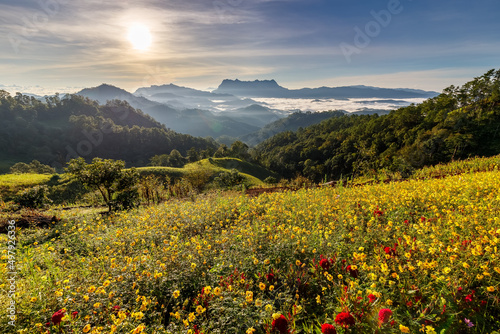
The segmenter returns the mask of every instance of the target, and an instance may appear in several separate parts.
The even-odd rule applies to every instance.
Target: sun
[[[128,32],[127,37],[134,49],[141,51],[145,51],[151,46],[152,42],[152,36],[149,28],[142,24],[133,24],[128,28]]]

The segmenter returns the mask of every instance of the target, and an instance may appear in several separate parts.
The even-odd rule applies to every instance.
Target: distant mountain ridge
[[[403,88],[395,89],[364,86],[323,87],[315,88],[289,89],[282,87],[274,80],[265,80],[245,81],[224,79],[217,89],[212,93],[225,94],[232,94],[237,96],[275,98],[304,98],[308,99],[329,98],[422,98],[430,98],[439,95],[437,92]]]

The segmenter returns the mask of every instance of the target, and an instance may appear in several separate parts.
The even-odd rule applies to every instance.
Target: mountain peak
[[[238,79],[233,80],[231,79],[224,79],[217,89],[213,93],[226,93],[235,95],[240,96],[260,96],[264,97],[278,93],[282,93],[287,91],[287,89],[279,85],[274,79],[266,80],[242,81]]]

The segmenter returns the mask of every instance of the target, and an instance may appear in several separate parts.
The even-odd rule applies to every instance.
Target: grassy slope
[[[0,176],[0,193],[3,199],[16,193],[20,190],[32,187],[38,185],[47,183],[51,179],[52,175],[46,174],[4,174]]]
[[[185,165],[183,168],[163,167],[142,167],[137,169],[141,175],[166,175],[173,179],[175,179],[194,172],[202,170],[210,173],[212,177],[221,172],[228,172],[232,169],[236,169],[245,179],[247,185],[254,186],[263,185],[263,180],[269,176],[275,176],[273,173],[259,166],[234,158],[213,158],[211,159],[206,159]]]
[[[79,332],[87,325],[93,329],[102,325],[104,332],[110,332],[115,315],[110,308],[116,305],[129,314],[117,327],[119,333],[130,332],[142,324],[146,326],[146,332],[166,333],[159,322],[166,318],[171,333],[184,333],[195,324],[205,333],[244,333],[252,326],[261,334],[270,326],[275,312],[294,317],[293,327],[300,333],[318,333],[322,322],[334,323],[335,315],[343,309],[365,316],[357,320],[353,333],[374,333],[378,327],[377,314],[382,307],[392,309],[395,326],[383,325],[379,333],[400,333],[399,326],[409,327],[416,334],[425,320],[439,333],[488,333],[497,329],[500,324],[493,316],[499,312],[498,295],[500,264],[495,247],[498,242],[500,223],[497,217],[500,206],[497,185],[500,180],[500,171],[496,171],[473,173],[439,179],[422,180],[348,188],[324,188],[263,195],[257,198],[231,195],[201,197],[193,201],[176,201],[105,217],[62,212],[66,219],[50,231],[20,231],[17,258],[19,265],[17,312],[19,329],[36,332],[36,323],[45,324],[54,312],[64,307],[70,312],[79,311],[77,318],[63,322],[64,329]],[[322,269],[318,264],[321,255],[333,261]],[[7,326],[4,307],[0,312],[0,324]],[[344,268],[348,265],[357,265],[355,276]],[[194,299],[206,301],[198,313]],[[465,317],[477,325],[468,329],[463,322]],[[0,292],[1,301],[8,302],[5,292]],[[271,281],[265,276],[272,271],[275,277]],[[395,248],[386,255],[384,247]],[[375,296],[376,302],[369,302],[369,295]],[[167,315],[178,312],[179,318]],[[299,306],[302,312],[292,314]]]

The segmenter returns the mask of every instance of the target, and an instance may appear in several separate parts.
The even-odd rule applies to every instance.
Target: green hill
[[[133,108],[127,102],[114,100],[103,105],[78,95],[69,95],[62,99],[57,96],[49,97],[43,103],[33,97],[18,94],[14,97],[0,89],[0,116],[2,123],[0,130],[0,173],[5,172],[16,162],[28,162],[34,159],[60,169],[72,158],[79,156],[85,157],[89,161],[95,157],[124,160],[128,166],[145,166],[153,155],[169,153],[174,149],[185,155],[189,149],[194,148],[198,151],[215,150],[218,146],[214,141],[182,134],[170,130],[139,110]]]
[[[443,93],[420,104],[401,108],[386,115],[356,115],[335,117],[312,126],[293,132],[289,131],[278,134],[257,146],[254,154],[260,164],[286,177],[291,177],[300,174],[317,181],[325,179],[337,179],[341,177],[374,174],[384,171],[406,177],[412,174],[415,170],[423,167],[467,158],[473,156],[492,156],[500,153],[500,70],[492,70],[461,87],[448,87]]]

